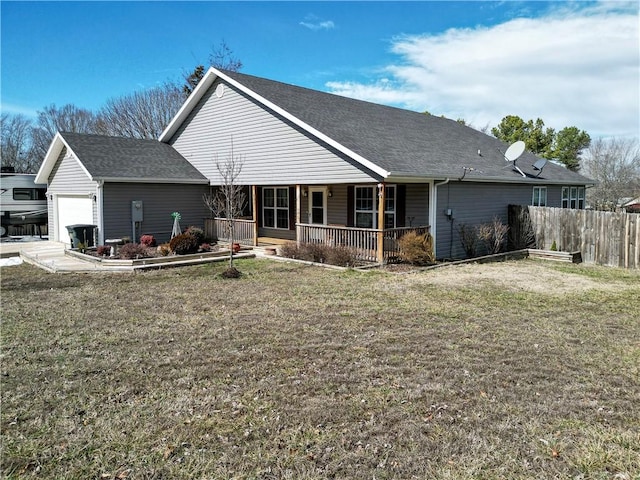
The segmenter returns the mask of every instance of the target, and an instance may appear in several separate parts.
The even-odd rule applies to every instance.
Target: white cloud
[[[494,126],[506,115],[513,114],[528,119],[542,118],[547,126],[558,128],[574,125],[593,136],[640,136],[640,49],[638,5],[620,10],[621,3],[601,3],[594,8],[571,11],[565,9],[537,18],[518,18],[499,25],[469,29],[452,29],[437,35],[403,36],[393,40],[392,51],[401,57],[402,62],[385,67],[384,77],[372,84],[349,82],[333,82],[326,85],[334,93],[381,103],[392,104],[454,118],[463,118],[477,127]]]
[[[312,15],[305,17],[305,21],[301,21],[299,24],[309,29],[314,31],[323,30],[330,30],[335,28],[334,22],[330,20],[322,20]]]

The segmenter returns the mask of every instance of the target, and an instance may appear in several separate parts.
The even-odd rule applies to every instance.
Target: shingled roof
[[[217,77],[239,88],[250,97],[267,108],[274,106],[290,115],[302,129],[319,132],[342,146],[347,154],[351,152],[386,171],[386,179],[415,177],[432,178],[459,178],[464,175],[466,180],[544,183],[564,183],[587,184],[593,181],[549,161],[541,173],[531,167],[539,158],[526,151],[516,164],[525,173],[526,179],[506,161],[503,154],[509,146],[495,138],[450,119],[353,99],[244,74],[211,68],[202,81],[207,89]],[[160,139],[167,141],[206,90],[202,88],[185,105]]]
[[[93,180],[98,180],[132,182],[208,183],[207,178],[201,173],[170,145],[151,139],[138,139],[66,132],[59,132],[52,144],[38,177],[48,177],[63,147],[67,147],[78,159]]]

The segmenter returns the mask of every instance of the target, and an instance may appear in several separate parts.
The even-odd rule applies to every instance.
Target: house
[[[409,228],[427,227],[434,237],[437,258],[464,256],[458,233],[459,226],[489,222],[496,216],[506,222],[508,204],[540,205],[584,209],[585,187],[593,181],[526,152],[515,161],[504,161],[508,146],[490,136],[452,120],[338,96],[244,74],[211,68],[162,134],[158,142],[63,134],[56,135],[36,180],[49,185],[50,221],[63,240],[62,222],[81,223],[78,216],[65,213],[70,196],[95,195],[91,219],[98,227],[100,239],[123,235],[131,217],[127,205],[143,187],[156,190],[171,206],[163,204],[163,213],[156,213],[158,197],[149,196],[144,205],[145,216],[140,229],[149,234],[161,227],[147,223],[147,212],[157,219],[170,210],[192,215],[188,223],[202,224],[208,213],[195,201],[207,182],[214,190],[222,181],[216,165],[233,155],[243,162],[237,183],[245,186],[250,199],[246,218],[238,226],[244,243],[257,243],[259,238],[307,241],[339,241],[374,253],[372,258],[383,261],[386,240],[393,240]],[[131,150],[122,156],[115,148],[131,140]],[[161,168],[180,168],[180,175],[166,174]],[[73,182],[67,182],[70,168],[75,168]]]
[[[627,199],[623,202],[622,207],[623,211],[627,213],[640,213],[640,197],[636,197],[636,198]]]

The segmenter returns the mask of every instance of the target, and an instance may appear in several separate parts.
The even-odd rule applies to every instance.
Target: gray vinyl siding
[[[241,175],[237,183],[248,185],[274,185],[342,183],[371,181],[372,177],[355,166],[352,161],[330,147],[309,136],[299,128],[225,83],[225,94],[219,99],[214,93],[219,79],[203,97],[171,140],[173,147],[215,184],[221,183],[215,162],[225,162],[230,156],[232,141],[234,157],[242,158],[243,164]]]
[[[204,228],[204,219],[210,217],[211,213],[203,202],[203,194],[209,193],[209,186],[199,185],[155,184],[115,183],[108,183],[103,186],[104,238],[120,238],[125,236],[132,237],[131,201],[141,200],[143,204],[143,221],[139,233],[153,235],[159,244],[170,240],[173,224],[172,213],[178,211],[181,215],[180,225],[182,229],[192,225]]]
[[[491,222],[497,216],[503,224],[507,224],[508,205],[531,205],[534,185],[502,184],[459,182],[451,182],[438,188],[438,193],[436,217],[436,257],[441,258],[465,258],[465,253],[460,242],[459,229],[461,225],[470,226]],[[547,186],[547,206],[560,206],[561,186]],[[453,214],[453,223],[446,218],[445,211],[450,208]],[[482,247],[478,245],[478,254],[484,254]]]
[[[406,203],[405,212],[406,216],[404,226],[424,226],[429,225],[429,184],[406,184]]]
[[[51,200],[51,195],[63,196],[68,195],[88,195],[97,193],[97,182],[91,180],[81,166],[76,157],[72,154],[68,154],[65,146],[62,150],[54,166],[48,179],[48,186],[47,190],[48,196],[47,204],[48,216],[48,231],[51,239],[57,239],[57,231],[55,208],[55,198]],[[93,203],[93,223],[97,225],[98,211],[98,207],[96,202]]]
[[[48,192],[55,194],[87,194],[96,192],[97,183],[89,178],[77,159],[71,154],[68,155],[65,147],[61,153],[48,179]]]
[[[330,187],[331,188],[332,196],[327,199],[327,223],[331,225],[342,225],[346,226],[348,218],[347,211],[347,185],[335,185]],[[308,212],[308,201],[302,211],[304,212]],[[306,221],[305,217],[303,215],[303,221]]]

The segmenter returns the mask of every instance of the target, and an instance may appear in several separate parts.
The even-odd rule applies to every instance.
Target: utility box
[[[139,200],[137,201],[132,201],[131,209],[132,221],[133,222],[142,222],[143,220],[143,202]]]

